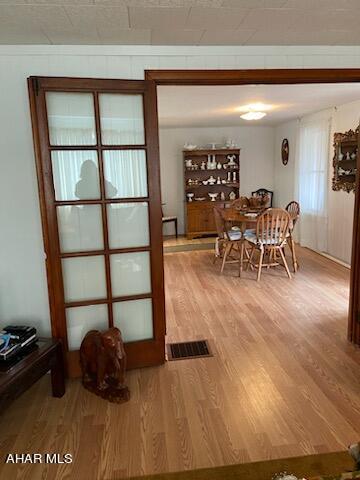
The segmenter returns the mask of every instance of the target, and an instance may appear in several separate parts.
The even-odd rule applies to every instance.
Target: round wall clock
[[[281,153],[282,161],[283,165],[287,165],[289,157],[289,143],[287,138],[283,139],[281,149]]]

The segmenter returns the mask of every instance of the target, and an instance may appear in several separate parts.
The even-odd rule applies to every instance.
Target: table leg
[[[56,349],[55,356],[56,354],[56,359],[51,371],[52,392],[54,397],[62,397],[65,392],[65,376],[63,358],[62,345],[59,343]]]

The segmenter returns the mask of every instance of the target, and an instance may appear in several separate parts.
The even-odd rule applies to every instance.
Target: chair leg
[[[230,251],[232,247],[232,245],[229,241],[229,243],[227,243],[224,251],[222,264],[221,269],[221,275],[223,272],[227,256]]]
[[[246,268],[246,272],[248,270],[249,266],[253,268],[252,264],[252,260],[253,254],[255,250],[255,247],[251,247],[251,249],[250,256],[248,253],[248,263]]]
[[[262,266],[264,254],[264,250],[263,247],[260,251],[260,255],[258,267],[257,281],[259,282],[260,281]]]
[[[178,228],[177,219],[175,219],[174,221],[175,229],[175,233],[177,239],[178,237]]]
[[[291,238],[290,240],[291,246],[292,259],[293,265],[294,273],[296,273],[298,269],[298,264],[296,256],[295,243],[292,237]]]
[[[290,279],[292,278],[288,266],[284,253],[282,248],[279,248],[279,251],[285,268],[288,276]]]
[[[244,241],[241,241],[241,247],[239,244],[240,249],[239,264],[239,276],[240,278],[242,273],[243,267],[244,249]]]

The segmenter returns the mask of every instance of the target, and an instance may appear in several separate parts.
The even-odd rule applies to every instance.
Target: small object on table
[[[104,332],[96,330],[92,330],[88,332],[81,343],[80,352],[80,359],[83,377],[83,386],[94,394],[114,403],[122,403],[130,400],[130,393],[128,388],[125,384],[126,358],[126,354],[124,348],[121,333],[118,328],[114,327]]]

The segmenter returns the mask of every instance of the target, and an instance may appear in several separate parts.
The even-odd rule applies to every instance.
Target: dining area
[[[294,230],[300,215],[300,204],[294,200],[290,202],[283,208],[273,208],[271,192],[253,195],[249,198],[243,196],[224,207],[215,206],[213,211],[217,234],[215,242],[213,264],[220,263],[220,274],[224,274],[228,264],[235,264],[237,268],[237,275],[241,278],[244,271],[254,272],[254,279],[260,282],[263,270],[278,268],[283,269],[288,278],[292,280],[291,267],[294,275],[298,271],[299,265],[296,254],[296,248],[294,238]],[[287,251],[291,257],[291,263],[286,257]]]

